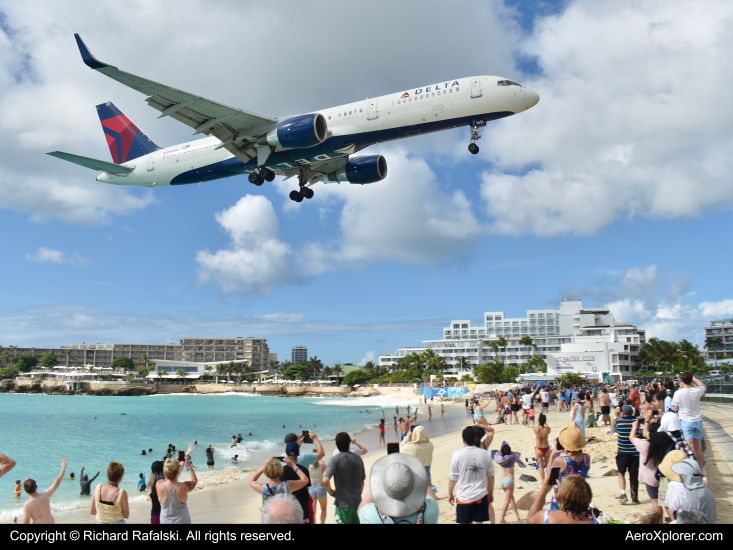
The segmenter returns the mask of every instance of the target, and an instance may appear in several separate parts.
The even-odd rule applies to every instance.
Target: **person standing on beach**
[[[335,498],[336,523],[343,524],[359,524],[358,507],[362,499],[361,495],[366,477],[363,461],[361,457],[349,451],[349,446],[352,440],[346,432],[337,433],[335,440],[339,453],[329,463],[323,478],[323,482],[328,494]],[[336,487],[335,491],[331,486],[331,479],[335,479]]]
[[[410,429],[410,425],[416,421],[417,417],[417,412],[411,420],[408,415],[407,419],[400,418],[400,432],[401,430],[400,442],[404,439],[407,433]]]
[[[505,517],[509,507],[511,505],[518,521],[521,519],[519,515],[518,510],[514,496],[515,481],[514,466],[518,463],[521,467],[526,467],[520,458],[522,454],[518,452],[513,453],[508,443],[504,440],[500,451],[493,451],[491,454],[492,460],[502,467],[502,477],[500,483],[501,490],[504,490],[505,496],[500,518],[499,523],[504,524],[506,523]]]
[[[638,497],[638,483],[639,463],[640,457],[639,452],[630,440],[630,434],[634,426],[638,426],[634,417],[634,408],[629,405],[625,405],[621,408],[622,416],[615,421],[613,428],[618,435],[618,452],[616,458],[616,462],[618,474],[618,481],[621,493],[615,496],[622,505],[627,503],[625,474],[628,469],[631,489],[631,498],[632,504],[636,505],[640,504]]]
[[[161,461],[154,461],[151,466],[151,473],[147,487],[147,491],[150,497],[152,505],[151,508],[151,524],[160,524],[160,520],[161,506],[159,501],[156,487],[158,482],[164,479],[164,475],[163,471],[164,463]]]
[[[309,471],[309,466],[298,465],[298,454],[292,452],[287,455],[293,465],[292,467],[289,463],[284,465],[282,474],[280,476],[280,481],[302,481],[301,472],[307,479],[307,483],[300,488],[290,492],[297,499],[301,506],[303,511],[303,523],[308,525],[311,521],[311,499],[309,490],[311,486]],[[299,471],[295,470],[300,466]]]
[[[429,417],[429,421],[433,420],[432,419],[432,406],[430,405],[428,405]]]
[[[399,435],[398,428],[398,423],[396,415],[394,418],[394,423],[393,427],[396,435],[397,437]]]
[[[546,415],[540,413],[539,420],[539,425],[533,428],[536,437],[535,454],[541,480],[545,478],[545,469],[548,463],[550,455],[549,433],[551,432],[551,428],[546,423]]]
[[[50,508],[50,500],[53,495],[59,486],[64,477],[68,459],[64,458],[61,462],[61,471],[50,488],[41,493],[37,493],[37,483],[32,479],[28,478],[23,483],[23,487],[25,491],[29,496],[29,500],[23,505],[23,524],[54,524],[55,521]]]
[[[0,478],[11,471],[16,465],[16,461],[6,455],[0,453]]]
[[[189,460],[188,456],[195,449],[192,443],[184,457],[184,461],[179,463],[170,459],[166,460],[163,467],[165,479],[157,482],[156,489],[161,508],[160,524],[191,524],[191,519],[187,504],[187,496],[196,486],[198,482],[194,467],[189,469],[190,480],[185,482],[178,482],[178,478]]]
[[[598,396],[602,416],[600,426],[608,426],[611,424],[610,413],[610,398],[607,387],[603,386],[601,389]]]
[[[441,403],[441,418],[445,417],[444,416],[444,404]]]
[[[127,492],[119,487],[124,475],[124,466],[118,462],[112,461],[107,468],[108,483],[96,486],[90,506],[90,514],[95,516],[98,524],[125,524],[126,520],[129,516],[129,508]]]
[[[704,459],[701,441],[703,437],[703,426],[700,405],[701,397],[706,393],[706,386],[688,371],[677,375],[680,382],[680,388],[676,391],[672,400],[673,411],[678,413],[684,438],[693,451],[704,476]]]
[[[378,447],[382,447],[383,442],[386,448],[385,429],[385,422],[384,411],[383,413],[383,417],[378,427],[379,433],[379,442]]]
[[[449,476],[448,501],[451,506],[456,505],[456,521],[460,524],[478,524],[489,521],[489,503],[493,501],[493,483],[494,467],[486,451],[475,446],[476,435],[473,427],[467,427],[462,431],[463,448],[454,452],[452,456]]]
[[[84,473],[85,466],[82,466],[81,469],[79,481],[80,485],[80,496],[89,496],[92,482],[96,479],[102,469],[98,469],[97,473],[90,480],[87,474]]]
[[[207,460],[207,465],[209,469],[213,469],[215,464],[214,455],[215,449],[210,445],[206,448],[205,452]]]

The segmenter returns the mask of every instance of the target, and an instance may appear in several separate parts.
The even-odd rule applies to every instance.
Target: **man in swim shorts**
[[[608,389],[604,386],[599,393],[599,400],[602,417],[601,424],[599,425],[610,425],[611,421],[610,416],[610,397],[608,393]]]

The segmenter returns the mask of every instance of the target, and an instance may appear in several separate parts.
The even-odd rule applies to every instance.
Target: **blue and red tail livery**
[[[103,129],[114,163],[119,164],[135,159],[153,152],[162,148],[156,144],[111,102],[96,106]]]

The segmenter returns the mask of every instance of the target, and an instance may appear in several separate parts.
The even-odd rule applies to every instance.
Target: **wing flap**
[[[147,101],[150,106],[161,112],[170,107],[177,104],[185,104],[185,108],[172,112],[169,116],[193,128],[198,128],[201,124],[211,121],[211,127],[219,124],[218,120],[226,118],[227,124],[232,127],[250,134],[259,135],[274,123],[276,119],[255,114],[214,101],[120,70],[116,67],[97,60],[91,53],[78,34],[74,34],[84,62],[93,69],[124,85],[148,95]],[[212,129],[208,128],[200,133],[210,134]]]
[[[126,175],[134,170],[134,166],[130,167],[119,165],[109,162],[58,151],[46,153],[49,155],[93,170],[105,172],[118,175]]]

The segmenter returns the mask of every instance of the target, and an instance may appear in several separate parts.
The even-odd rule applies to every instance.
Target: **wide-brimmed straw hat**
[[[687,456],[683,450],[671,450],[664,458],[662,462],[658,467],[660,471],[665,477],[671,481],[681,482],[680,475],[672,470],[672,466],[685,460]]]
[[[392,517],[404,517],[418,512],[425,502],[427,492],[428,482],[426,469],[418,459],[410,455],[399,453],[393,453],[375,462],[372,468],[370,478],[370,489],[373,501],[379,510]]]
[[[587,442],[581,431],[579,429],[574,423],[561,430],[558,436],[558,440],[564,449],[571,452],[580,451],[586,446]]]

